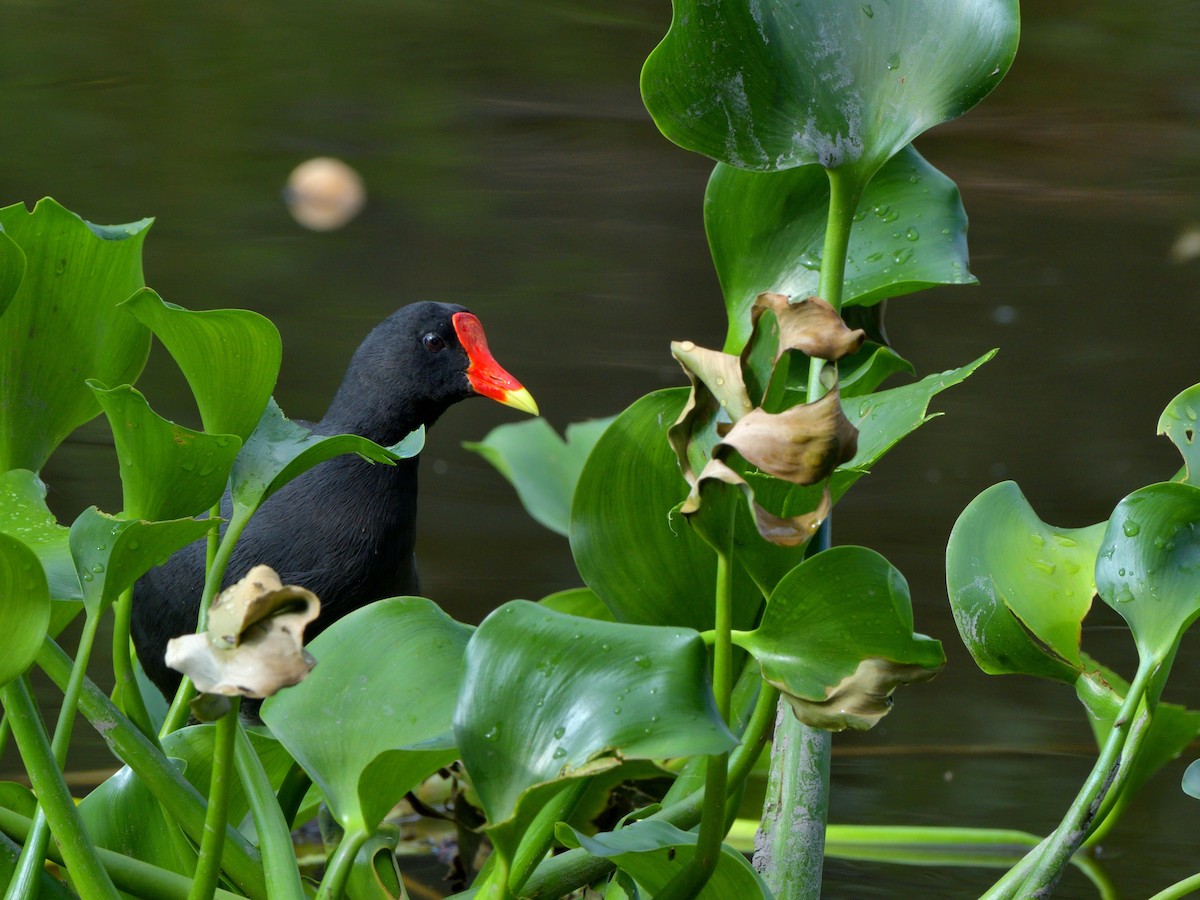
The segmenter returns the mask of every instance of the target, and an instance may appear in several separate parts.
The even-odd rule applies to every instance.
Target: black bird
[[[284,584],[299,584],[315,592],[322,602],[321,616],[310,625],[305,637],[313,636],[342,616],[376,599],[420,592],[414,558],[418,481],[418,457],[401,460],[394,466],[374,464],[348,454],[320,464],[271,496],[248,523],[231,557],[224,579],[225,587],[241,578],[252,566],[263,562],[276,570]],[[424,301],[404,307],[373,329],[355,352],[342,383],[323,418],[312,429],[317,434],[356,433],[388,447],[421,425],[430,426],[453,404],[477,394],[537,415],[533,397],[492,358],[479,319],[461,306]],[[170,698],[182,677],[163,663],[168,638],[195,631],[205,572],[205,541],[187,546],[139,580],[134,591],[132,634],[139,658],[150,679]]]

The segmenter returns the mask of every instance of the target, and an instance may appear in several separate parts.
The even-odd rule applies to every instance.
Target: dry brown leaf
[[[831,361],[835,361],[857,351],[865,339],[865,331],[861,329],[850,329],[829,303],[817,297],[794,301],[781,294],[766,292],[757,297],[751,311],[752,327],[766,309],[775,313],[780,329],[776,360],[788,349],[797,349],[809,356]]]
[[[816,701],[787,694],[785,688],[777,683],[798,719],[811,727],[840,732],[848,727],[863,731],[872,727],[892,708],[891,695],[898,686],[931,680],[938,672],[920,665],[899,663],[876,657],[861,660],[855,672],[828,690],[826,698]]]
[[[837,466],[853,458],[857,449],[857,430],[845,416],[841,408],[839,391],[834,390],[815,402],[792,407],[779,414],[770,414],[758,408],[743,417],[723,437],[719,447],[733,449],[754,466],[771,475],[801,485],[814,484],[829,477]]]
[[[176,637],[168,643],[166,661],[168,666],[189,676],[200,692],[262,698],[303,680],[316,662],[303,648],[304,628],[319,614],[320,602],[312,592],[295,585],[283,586],[277,574],[267,566],[255,566],[243,579],[222,592],[211,608],[207,633]]]

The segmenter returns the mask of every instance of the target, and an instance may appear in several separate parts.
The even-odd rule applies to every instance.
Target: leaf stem
[[[235,505],[231,519],[221,539],[211,564],[206,568],[206,576],[198,615],[197,632],[203,632],[206,628],[209,609],[221,586],[228,563],[236,543],[252,514]],[[169,708],[159,733],[160,739],[186,725],[190,714],[189,705],[196,693],[191,680],[184,676]]]
[[[140,897],[153,897],[159,900],[185,900],[191,883],[189,877],[98,847],[95,852],[117,888]],[[18,841],[26,841],[32,827],[32,821],[11,810],[0,807],[0,831]],[[55,844],[48,846],[47,857],[57,864],[64,865],[62,853]],[[237,900],[241,895],[218,889],[215,896],[219,900]]]
[[[239,698],[234,697],[230,709],[215,722],[213,756],[207,810],[201,840],[200,850],[189,900],[207,900],[213,896],[219,878],[221,857],[224,843],[232,781],[236,778],[233,763],[233,751],[239,724],[238,720]]]
[[[96,636],[101,615],[87,611],[76,655],[66,687],[51,745],[52,754],[59,769],[64,769],[79,700],[80,692]],[[14,899],[34,895],[26,892],[33,890],[43,870],[50,834],[45,812],[39,803],[30,834],[23,847],[17,869],[10,882],[5,897]]]
[[[1158,666],[1156,662],[1143,660],[1124,700],[1093,769],[1055,831],[1044,839],[984,894],[981,900],[1009,900],[1018,896],[1047,895],[1057,881],[1064,867],[1086,837],[1093,825],[1101,821],[1098,815],[1114,787],[1118,790],[1125,777],[1118,778],[1123,767],[1128,772],[1129,765],[1122,766],[1122,751],[1131,732],[1138,732],[1133,739],[1140,743],[1142,731],[1148,728],[1148,716],[1140,715],[1134,718],[1144,700],[1148,685]]]
[[[365,829],[355,829],[344,832],[341,840],[327,861],[327,866],[316,895],[316,900],[335,900],[342,897],[357,854],[370,835]]]
[[[571,782],[541,809],[531,823],[513,856],[508,875],[508,889],[513,896],[521,896],[521,890],[538,865],[544,860],[553,843],[555,824],[569,817],[592,782],[592,778],[580,778]]]
[[[13,734],[35,793],[58,842],[76,888],[84,900],[95,898],[119,900],[119,894],[104,868],[80,820],[71,795],[64,781],[25,678],[21,676],[0,689],[0,698],[10,718]]]
[[[290,821],[285,818],[260,759],[241,723],[236,721],[234,755],[238,774],[244,787],[261,849],[268,896],[274,900],[304,900],[305,897],[290,832]]]
[[[138,777],[170,817],[175,820],[193,841],[199,842],[203,832],[205,801],[198,791],[166,757],[161,750],[147,738],[120,712],[103,691],[85,678],[78,708],[101,735],[115,755],[125,762]],[[266,892],[259,854],[242,835],[231,827],[227,829],[222,868],[243,892],[254,898],[265,898]],[[37,658],[37,664],[61,690],[70,678],[71,660],[48,635]]]
[[[133,598],[133,591],[131,587],[122,592],[113,606],[114,618],[112,641],[112,663],[115,682],[112,698],[131,720],[151,739],[155,739],[155,731],[137,682],[130,649],[131,634],[130,627]]]

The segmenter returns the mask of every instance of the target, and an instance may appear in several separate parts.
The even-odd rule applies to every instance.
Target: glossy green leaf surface
[[[0,316],[2,316],[16,293],[24,277],[26,264],[24,254],[14,241],[5,234],[0,227]]]
[[[1131,762],[1132,769],[1127,775],[1123,794],[1131,795],[1166,764],[1175,759],[1200,735],[1200,712],[1177,704],[1161,702],[1156,706],[1143,743]],[[1102,747],[1112,728],[1130,685],[1114,672],[1085,657],[1086,670],[1076,682],[1076,692],[1089,714],[1088,718],[1098,747]]]
[[[261,717],[322,790],[336,818],[347,830],[372,831],[397,801],[430,774],[457,757],[450,719],[463,674],[463,656],[472,629],[451,619],[427,599],[408,597],[375,602],[342,618],[307,646],[319,663],[303,682],[266,700]]]
[[[1197,439],[1197,433],[1200,429],[1197,420],[1200,415],[1200,385],[1195,385],[1178,394],[1167,406],[1161,416],[1157,428],[1157,433],[1167,435],[1184,457],[1187,483],[1200,486],[1200,443]]]
[[[611,611],[590,588],[573,588],[551,594],[539,601],[542,606],[558,612],[581,617],[615,622]]]
[[[491,827],[491,835],[503,852],[510,851],[525,825],[548,795],[561,790],[562,782],[613,767],[626,759],[653,759],[714,753],[729,749],[736,741],[718,716],[707,680],[707,651],[699,635],[689,630],[602,622],[560,614],[526,601],[511,601],[493,612],[480,626],[468,645],[465,676],[454,717],[454,729],[460,751]]]
[[[712,600],[716,566],[714,553],[674,509],[689,491],[667,440],[667,429],[676,420],[688,396],[685,388],[657,391],[638,400],[618,417],[599,440],[580,477],[572,513],[570,545],[581,576],[620,620],[648,624],[685,625],[702,631],[713,627]],[[835,502],[901,439],[934,417],[927,410],[934,395],[963,381],[995,354],[989,353],[962,367],[927,377],[915,383],[859,397],[844,404],[845,415],[859,431],[856,457],[835,471],[829,485]],[[803,548],[782,548],[761,539],[743,504],[739,504],[735,533],[734,600],[736,628],[751,628],[765,594],[803,558]],[[814,508],[820,487],[803,487],[747,472],[757,500],[776,515],[794,515]]]
[[[815,165],[778,172],[751,172],[719,164],[710,178],[705,197],[705,228],[727,307],[729,330],[725,345],[726,352],[739,352],[750,333],[749,309],[760,292],[769,291],[800,298],[817,295],[831,190],[824,170]],[[967,221],[957,186],[909,145],[886,163],[866,188],[851,227],[842,306],[871,304],[938,284],[975,283],[968,270]]]
[[[396,459],[411,457],[420,452],[424,443],[424,428],[419,429],[404,438],[391,448],[386,448],[358,435],[348,434],[328,436],[317,435],[287,419],[272,398],[268,404],[258,425],[235,460],[231,475],[233,504],[252,511],[273,493],[291,480],[320,463],[342,454],[354,453],[377,463],[393,464]]]
[[[0,471],[19,467],[38,472],[58,444],[76,428],[99,413],[97,402],[85,381],[90,377],[108,384],[132,383],[143,368],[149,349],[150,332],[117,306],[142,285],[141,248],[150,220],[104,228],[90,225],[52,200],[44,198],[31,213],[21,204],[0,209],[0,229],[25,252],[25,276],[0,322],[0,420]]]
[[[890,348],[868,341],[858,353],[839,362],[839,389],[843,402],[876,392],[883,382],[893,375],[903,372],[915,376],[915,370],[911,363]]]
[[[1200,487],[1179,483],[1158,483],[1135,491],[1120,502],[1110,518],[1100,544],[1095,571],[1097,593],[1129,623],[1142,660],[1169,660],[1183,633],[1200,614]]]
[[[800,720],[811,726],[831,730],[872,727],[891,707],[890,696],[896,686],[932,678],[946,661],[939,642],[913,632],[913,612],[908,587],[902,575],[881,555],[864,547],[838,546],[812,556],[783,578],[772,593],[759,627],[751,632],[734,634],[734,641],[757,658],[765,679],[781,689]]]
[[[144,289],[128,299],[122,306],[139,321],[151,329],[172,355],[186,378],[198,405],[204,430],[213,434],[231,434],[245,440],[258,424],[276,383],[282,352],[280,336],[274,324],[258,313],[237,309],[192,311],[164,302],[154,290]]]
[[[701,630],[712,629],[716,556],[675,509],[689,491],[667,439],[667,430],[683,409],[688,390],[679,388],[656,392],[639,399],[613,422],[598,442],[580,476],[572,512],[570,542],[579,574],[621,621],[665,625],[684,625]],[[737,549],[753,554],[763,567],[782,574],[802,559],[802,550],[777,547],[760,539],[747,511],[739,510]],[[735,567],[735,621],[739,627],[751,627],[763,596],[741,564]]]
[[[827,168],[852,167],[867,178],[889,158],[927,129],[964,113],[1001,81],[1016,54],[1019,26],[1017,0],[911,0],[907,2],[832,3],[816,0],[779,4],[756,0],[736,4],[675,0],[670,30],[644,64],[641,81],[643,101],[662,133],[677,144],[739,168],[767,171],[817,163]]]
[[[82,594],[78,577],[71,557],[68,539],[69,529],[59,524],[45,503],[46,487],[37,475],[27,470],[17,469],[0,474],[0,532],[17,538],[36,554],[46,574],[50,596],[56,599],[82,599]]]
[[[961,514],[952,531],[947,548],[947,592],[961,637],[980,668],[990,674],[1030,674],[1074,684],[1082,669],[1080,653],[1081,625],[1095,595],[1095,563],[1106,523],[1080,528],[1057,528],[1040,520],[1015,483],[1006,481],[982,492]]]
[[[158,800],[130,768],[124,767],[91,792],[78,804],[79,812],[91,838],[97,845],[187,876],[194,874],[197,854],[175,824],[169,823]],[[208,795],[213,749],[213,726],[201,725],[181,729],[163,739],[163,749],[197,790]],[[279,742],[263,735],[250,733],[249,738],[273,786],[278,787],[291,765],[291,759]],[[236,778],[230,796],[229,821],[236,826],[249,812],[248,802]]]
[[[41,565],[33,550],[15,537],[0,533],[0,631],[4,636],[4,652],[0,656],[0,686],[4,686],[27,670],[40,649],[50,623],[51,604],[46,578]]]
[[[103,611],[152,567],[163,563],[176,551],[205,535],[211,525],[207,521],[186,518],[164,521],[148,521],[113,517],[92,507],[80,514],[70,528],[69,543],[82,588],[85,606],[93,612]]]
[[[145,398],[137,389],[124,385],[109,389],[94,380],[88,383],[109,420],[119,460],[125,516],[150,520],[166,520],[196,515],[213,507],[221,497],[242,442],[233,434],[212,434],[187,428],[162,418],[150,408]]]
[[[611,832],[589,836],[561,824],[556,831],[560,841],[569,848],[579,847],[596,857],[612,859],[619,870],[628,874],[650,896],[656,895],[694,857],[697,833],[683,831],[665,822],[645,820]],[[696,896],[697,900],[755,900],[759,898],[770,900],[772,894],[744,855],[723,844],[712,878]]]
[[[613,419],[597,419],[568,425],[564,441],[543,417],[523,422],[503,425],[492,430],[481,442],[463,444],[466,448],[483,456],[514,486],[527,512],[542,525],[565,536],[568,534],[570,509],[579,475],[590,452]]]

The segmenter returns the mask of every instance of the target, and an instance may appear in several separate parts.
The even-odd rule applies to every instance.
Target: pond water
[[[711,163],[668,144],[645,115],[637,90],[638,68],[669,22],[669,4],[634,0],[491,2],[454,0],[265,4],[79,4],[22,0],[0,11],[0,204],[51,196],[96,223],[158,217],[145,248],[146,281],[168,300],[191,308],[248,307],[273,318],[284,336],[285,356],[277,398],[292,417],[318,418],[360,337],[395,307],[419,298],[454,299],[481,315],[497,357],[530,388],[553,425],[616,412],[647,391],[683,382],[666,348],[672,338],[720,346],[724,312],[701,225],[701,199]],[[919,139],[921,153],[959,183],[969,215],[975,287],[937,289],[893,302],[887,326],[895,347],[927,375],[1000,347],[998,358],[933,404],[946,414],[903,443],[837,507],[835,540],[874,546],[903,570],[912,585],[918,629],[944,641],[950,664],[934,683],[900,691],[894,712],[871,732],[835,738],[832,819],[842,822],[995,826],[1043,832],[1056,822],[1092,762],[1091,733],[1071,692],[1055,684],[980,675],[959,642],[945,599],[942,551],[957,513],[996,480],[1015,478],[1045,520],[1069,527],[1103,520],[1126,492],[1174,473],[1179,460],[1154,427],[1166,401],[1199,379],[1200,265],[1179,239],[1200,225],[1200,5],[1191,0],[1027,3],[1021,50],[1007,81],[974,112]],[[491,403],[455,407],[433,430],[423,464],[419,556],[428,595],[468,622],[511,597],[535,598],[578,583],[566,542],[527,519],[503,479],[460,445],[517,416]],[[1103,864],[1120,896],[1142,897],[1197,869],[1200,807],[1177,789],[1187,756],[1153,782],[1105,848]],[[280,198],[291,167],[318,154],[342,157],[362,174],[369,198],[363,215],[338,232],[312,233],[294,224]],[[86,505],[120,506],[107,427],[93,422],[63,446],[45,473],[55,511],[68,520]],[[995,877],[977,869],[915,869],[830,861],[826,897],[972,897]],[[197,420],[169,360],[157,350],[140,384],[160,412],[189,423]],[[1131,675],[1134,649],[1112,615],[1098,609],[1084,639],[1090,653]],[[1167,698],[1200,706],[1200,641],[1183,648]],[[73,768],[107,767],[101,745],[85,742]],[[1097,896],[1081,875],[1069,873],[1059,897]]]

